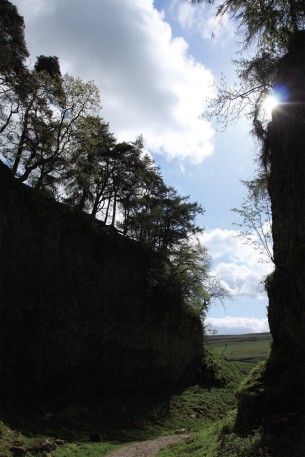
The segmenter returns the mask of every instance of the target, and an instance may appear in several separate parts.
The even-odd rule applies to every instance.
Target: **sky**
[[[249,180],[254,176],[257,146],[249,134],[250,126],[247,120],[242,118],[222,132],[219,126],[202,118],[207,98],[214,95],[213,81],[219,81],[223,73],[229,82],[234,82],[235,72],[232,62],[238,49],[236,42],[242,39],[234,34],[234,25],[226,15],[221,25],[215,18],[215,5],[191,5],[184,0],[62,0],[11,0],[25,20],[25,36],[30,55],[29,64],[33,66],[38,55],[58,56],[62,70],[85,81],[93,80],[100,90],[102,108],[101,115],[110,125],[110,129],[119,141],[134,141],[138,135],[143,134],[146,149],[160,167],[166,183],[175,187],[181,195],[188,195],[203,206],[205,213],[197,222],[205,228],[202,240],[213,259],[213,273],[218,274],[224,286],[230,291],[232,299],[224,304],[214,303],[209,309],[207,319],[210,325],[221,334],[263,332],[268,330],[267,315],[267,298],[261,285],[263,279],[273,268],[259,261],[260,255],[250,246],[244,245],[238,237],[237,216],[230,210],[240,207],[246,191],[240,180]]]

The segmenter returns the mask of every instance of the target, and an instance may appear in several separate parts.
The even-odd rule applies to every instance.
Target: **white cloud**
[[[228,14],[226,12],[221,18],[216,16],[216,14],[220,1],[216,1],[211,5],[202,4],[194,5],[178,0],[172,0],[170,10],[176,17],[180,25],[185,29],[195,30],[204,39],[210,39],[213,37],[217,44],[227,44],[228,41],[234,37],[234,29]]]
[[[206,97],[211,94],[212,74],[189,54],[188,45],[184,39],[173,37],[171,27],[164,19],[163,15],[154,8],[152,0],[53,0],[15,0],[14,2],[25,19],[27,42],[34,62],[36,54],[58,55],[63,70],[68,71],[86,80],[93,79],[100,89],[103,108],[102,115],[120,140],[134,140],[137,135],[143,134],[147,148],[171,158],[187,159],[195,163],[199,163],[213,153],[213,138],[214,132],[210,124],[198,118],[203,111]]]
[[[251,333],[260,333],[269,332],[269,327],[267,318],[260,319],[252,317],[240,317],[227,316],[220,318],[206,317],[206,323],[217,330],[221,334],[228,334]]]
[[[260,253],[251,245],[247,245],[243,244],[241,239],[237,238],[239,231],[217,228],[206,232],[202,236],[201,241],[207,248],[214,261],[214,271],[220,278],[225,288],[230,291],[232,297],[244,297],[260,299],[264,299],[264,291],[261,283],[264,277],[271,272],[273,267],[271,263],[262,263]]]

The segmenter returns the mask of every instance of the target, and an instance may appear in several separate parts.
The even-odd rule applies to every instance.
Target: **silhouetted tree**
[[[0,0],[0,92],[0,136],[6,130],[19,110],[20,106],[20,97],[24,92],[24,77],[27,73],[24,63],[29,54],[25,43],[24,34],[24,23],[23,19],[18,13],[16,6],[12,5],[8,0]]]
[[[272,223],[271,204],[267,186],[267,179],[265,175],[250,181],[243,181],[243,184],[248,188],[247,197],[243,201],[241,208],[235,208],[232,210],[240,216],[243,222],[234,224],[241,228],[238,236],[244,244],[252,245],[263,257],[261,261],[274,263],[272,247]]]
[[[66,198],[63,200],[70,205],[76,207],[80,210],[85,210],[89,212],[93,212],[95,217],[98,211],[97,202],[96,203],[97,195],[101,191],[100,197],[106,198],[107,179],[105,175],[105,163],[110,152],[115,144],[115,140],[113,136],[109,131],[109,124],[105,122],[99,117],[89,115],[78,120],[76,130],[71,140],[71,153],[66,163],[67,167],[64,176]]]
[[[7,0],[0,0],[0,53],[1,57],[0,62],[0,74],[8,77],[13,73],[16,77],[24,67],[24,61],[29,55],[25,42],[24,35],[24,22],[23,17],[19,15],[16,6]]]
[[[24,80],[25,88],[23,97],[19,101],[18,115],[6,130],[2,137],[3,153],[6,159],[11,165],[12,174],[21,182],[28,181],[34,188],[47,190],[48,184],[57,179],[64,170],[71,154],[72,138],[77,128],[77,121],[81,118],[98,109],[99,105],[99,93],[93,82],[83,83],[80,79],[65,75],[60,82],[53,79],[45,72],[38,72],[32,71]]]
[[[58,79],[61,77],[61,73],[59,61],[58,57],[54,56],[48,56],[40,55],[37,59],[34,68],[36,72],[44,72],[48,74],[52,79]]]
[[[262,0],[254,2],[250,0],[222,0],[219,5],[217,11],[217,16],[221,18],[228,13],[237,24],[237,30],[242,36],[242,50],[246,50],[252,45],[256,52],[252,58],[248,59],[243,58],[233,61],[237,71],[238,81],[232,87],[228,86],[223,76],[220,85],[216,87],[218,91],[216,98],[212,100],[204,116],[209,118],[213,117],[226,127],[228,122],[237,121],[244,112],[253,122],[253,132],[263,145],[266,140],[266,126],[269,121],[266,117],[262,108],[265,99],[272,91],[275,80],[279,60],[288,49],[293,36],[299,31],[304,29],[305,23],[305,6],[304,1],[296,0]],[[214,0],[189,0],[191,4],[202,3],[214,3]]]

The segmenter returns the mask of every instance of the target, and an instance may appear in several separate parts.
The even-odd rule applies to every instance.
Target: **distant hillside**
[[[266,360],[269,354],[272,338],[270,333],[256,333],[252,334],[232,335],[212,335],[206,337],[206,341],[212,350],[226,359],[233,362],[241,369],[248,372],[258,364],[261,360]]]

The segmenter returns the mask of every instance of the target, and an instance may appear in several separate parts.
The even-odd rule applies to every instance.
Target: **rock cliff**
[[[279,89],[286,94],[287,100],[273,111],[272,120],[268,127],[268,141],[270,172],[268,186],[272,207],[272,224],[275,270],[267,279],[266,283],[269,299],[268,318],[273,341],[270,354],[264,370],[256,372],[250,388],[240,393],[236,426],[237,430],[248,430],[262,424],[262,418],[279,417],[293,418],[305,412],[305,219],[304,211],[305,205],[305,89],[305,32],[299,32],[291,43],[289,52],[279,62],[276,81]]]
[[[273,340],[272,350],[266,369],[265,389],[274,400],[270,410],[272,414],[287,412],[304,411],[305,407],[305,241],[305,132],[304,128],[305,116],[305,32],[299,32],[291,44],[289,52],[280,60],[276,82],[287,94],[288,100],[273,112],[272,121],[269,127],[270,157],[271,169],[269,183],[269,190],[272,206],[275,271],[268,281],[269,309],[268,317]]]
[[[1,164],[0,173],[0,286],[1,358],[0,387],[2,400],[21,395],[46,395],[85,392],[97,392],[139,390],[159,390],[198,382],[202,368],[203,335],[200,320],[186,313],[174,290],[164,287],[152,286],[150,279],[153,269],[158,268],[159,257],[134,242],[108,230],[97,222],[93,223],[87,214],[76,212],[36,193],[31,189],[13,180],[5,167]]]

